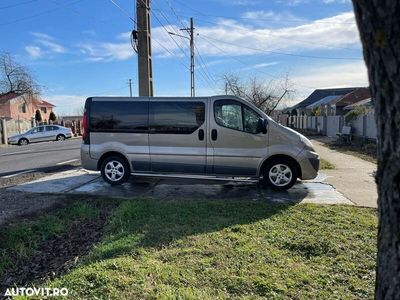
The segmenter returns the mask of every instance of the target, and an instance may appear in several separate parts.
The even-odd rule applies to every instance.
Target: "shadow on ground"
[[[31,182],[10,188],[12,190],[33,193],[67,193],[93,195],[109,197],[127,198],[142,197],[160,200],[195,199],[242,199],[279,202],[284,203],[297,203],[302,202],[324,204],[352,204],[348,199],[338,192],[330,185],[322,182],[324,176],[321,175],[313,181],[306,181],[302,182],[298,181],[296,185],[287,191],[273,191],[261,184],[250,182],[228,182],[212,180],[207,180],[176,178],[169,178],[133,177],[125,184],[118,186],[111,186],[103,181],[100,177],[97,172],[90,172],[79,169],[60,173]]]

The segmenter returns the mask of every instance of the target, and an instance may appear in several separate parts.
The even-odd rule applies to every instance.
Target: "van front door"
[[[268,134],[257,131],[258,125],[261,116],[250,107],[243,103],[236,100],[227,100],[214,100],[212,105],[213,110],[210,114],[210,131],[208,135],[209,142],[211,146],[209,154],[213,156],[213,167],[209,172],[216,175],[249,176],[256,176],[258,168],[263,159],[268,155]]]
[[[163,99],[157,98],[157,100],[150,100],[149,113],[149,138],[151,165],[151,171],[157,173],[196,174],[205,174],[206,166],[206,124],[205,120],[207,99],[190,101],[167,98]]]

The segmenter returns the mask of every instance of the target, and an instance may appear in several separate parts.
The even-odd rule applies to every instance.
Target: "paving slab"
[[[99,178],[98,172],[93,172],[81,169],[74,169],[68,171],[56,173],[52,175],[41,178],[37,180],[32,181],[8,188],[7,190],[14,191],[26,192],[35,193],[65,193],[75,189],[76,188],[89,183]]]
[[[295,186],[288,190],[279,192],[270,190],[259,184],[252,182],[224,182],[212,180],[205,180],[191,179],[140,177],[134,176],[126,183],[120,186],[111,186],[102,180],[98,172],[91,172],[80,169],[58,173],[35,181],[9,188],[9,190],[37,193],[64,193],[97,195],[101,196],[126,198],[141,197],[165,200],[184,199],[248,199],[256,201],[267,201],[287,203],[343,204],[352,205],[352,202],[339,192],[332,186],[322,181],[327,177],[322,173],[312,181],[298,182]]]
[[[339,191],[355,204],[360,206],[376,208],[378,196],[377,187],[374,176],[377,168],[377,165],[352,155],[346,154],[330,149],[324,145],[324,141],[330,142],[328,139],[312,140],[317,152],[321,157],[334,165],[336,169],[330,170],[324,170],[327,176],[324,182],[331,184]]]

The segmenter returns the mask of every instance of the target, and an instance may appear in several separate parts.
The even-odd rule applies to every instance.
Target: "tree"
[[[40,110],[36,110],[35,115],[35,120],[40,123],[42,120],[42,118]]]
[[[278,84],[275,82],[265,82],[260,80],[256,77],[252,77],[248,80],[243,80],[238,75],[232,74],[225,74],[223,78],[226,93],[240,97],[252,103],[269,115],[273,112],[289,93],[289,81],[287,77],[282,82]]]
[[[400,2],[391,0],[353,0],[353,3],[364,51],[364,57],[368,70],[371,92],[373,98],[375,102],[375,113],[377,125],[378,147],[378,168],[376,176],[378,187],[378,216],[379,220],[378,237],[378,246],[375,295],[376,299],[400,299],[400,133],[400,83],[399,79],[400,61]]]
[[[40,94],[40,90],[39,86],[33,78],[27,69],[27,68],[17,63],[10,54],[6,53],[4,54],[0,54],[0,94],[4,93],[13,92],[23,94],[36,95]]]
[[[54,112],[52,110],[49,115],[49,121],[54,122],[58,119],[57,118]]]

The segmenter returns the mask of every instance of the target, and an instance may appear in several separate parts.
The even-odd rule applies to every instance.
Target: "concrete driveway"
[[[91,172],[79,169],[59,173],[30,182],[8,188],[8,190],[32,193],[81,194],[85,194],[109,197],[116,197],[129,198],[138,197],[170,200],[177,199],[234,199],[261,200],[279,202],[299,203],[300,202],[324,204],[353,204],[348,199],[338,192],[330,185],[322,182],[325,176],[321,173],[318,179],[311,181],[298,182],[294,187],[287,191],[283,192],[278,192],[268,189],[257,183],[251,182],[225,182],[209,180],[166,178],[137,177],[133,177],[126,183],[120,186],[111,186],[103,181],[98,172]]]
[[[330,149],[324,145],[324,141],[330,142],[329,138],[312,141],[316,150],[322,158],[324,158],[335,166],[335,170],[323,170],[326,175],[325,183],[326,182],[332,185],[355,204],[359,206],[377,208],[377,198],[378,200],[377,186],[375,180],[375,173],[377,168],[376,164],[364,160],[355,156],[346,154]]]

